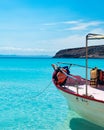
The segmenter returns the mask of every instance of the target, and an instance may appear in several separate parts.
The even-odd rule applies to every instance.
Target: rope
[[[68,63],[60,62],[56,62],[59,64],[64,64],[72,66],[73,65],[74,66],[78,66],[84,68],[86,68],[86,66],[75,64]],[[88,67],[88,69],[92,69],[92,67]]]
[[[38,97],[45,92],[49,87],[51,85],[52,81],[50,81],[48,85],[38,94],[33,98],[36,98]]]

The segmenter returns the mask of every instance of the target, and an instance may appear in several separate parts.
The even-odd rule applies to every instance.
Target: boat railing
[[[77,64],[70,63],[62,62],[57,62],[57,64],[61,65],[59,64],[68,65],[70,69],[71,66],[77,66],[82,68],[86,68],[86,66]],[[94,67],[88,67],[88,69],[92,69]]]

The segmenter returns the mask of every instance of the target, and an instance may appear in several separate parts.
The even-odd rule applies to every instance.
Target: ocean
[[[56,88],[52,82],[52,77],[53,69],[51,66],[52,63],[61,62],[67,62],[75,64],[85,65],[85,59],[77,59],[73,58],[69,59],[64,59],[42,58],[36,58],[30,57],[32,58],[26,57],[23,58],[17,57],[12,58],[8,57],[3,57],[5,58],[0,58],[0,130],[93,130],[91,129],[98,130],[104,130],[104,128],[102,128],[91,123],[85,120],[76,113],[68,108],[66,100]],[[104,59],[89,59],[89,66],[92,67],[97,67],[101,69],[104,69]],[[70,70],[74,73],[79,73],[85,76],[85,72],[84,74],[85,69],[81,70],[80,66],[79,68],[75,66]]]

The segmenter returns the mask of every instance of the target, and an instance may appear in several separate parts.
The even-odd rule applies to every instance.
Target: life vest
[[[104,81],[104,71],[100,71],[100,77],[99,77],[101,81]]]
[[[93,87],[97,87],[97,82],[98,84],[97,80],[98,82],[98,70],[95,66],[95,68],[91,70],[90,75],[90,85]]]
[[[97,85],[104,85],[104,71],[103,71],[99,69],[95,68],[91,70],[90,75],[90,85],[93,87],[97,87]]]
[[[104,71],[100,70],[99,75],[99,84],[104,85]]]
[[[62,69],[63,70],[58,72],[57,75],[57,84],[61,84],[65,81],[67,77],[62,71],[63,71],[66,73],[67,73],[67,70],[62,68]]]

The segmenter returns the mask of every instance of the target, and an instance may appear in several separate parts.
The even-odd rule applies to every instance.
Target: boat
[[[98,34],[92,34],[90,33],[86,35],[86,44],[85,49],[86,47],[85,62],[86,66],[74,64],[61,62],[60,62],[54,64],[53,62],[52,66],[54,69],[54,71],[52,75],[52,80],[57,89],[61,92],[66,99],[69,107],[71,109],[77,113],[85,119],[90,122],[99,126],[104,127],[104,70],[99,69],[98,67],[94,67],[94,68],[88,66],[88,43],[90,40],[103,39],[104,39],[104,35]],[[70,68],[74,66],[83,67],[85,68],[85,77],[84,79],[82,75],[77,75],[73,74],[70,72],[71,70]],[[89,70],[90,68],[90,72]]]

